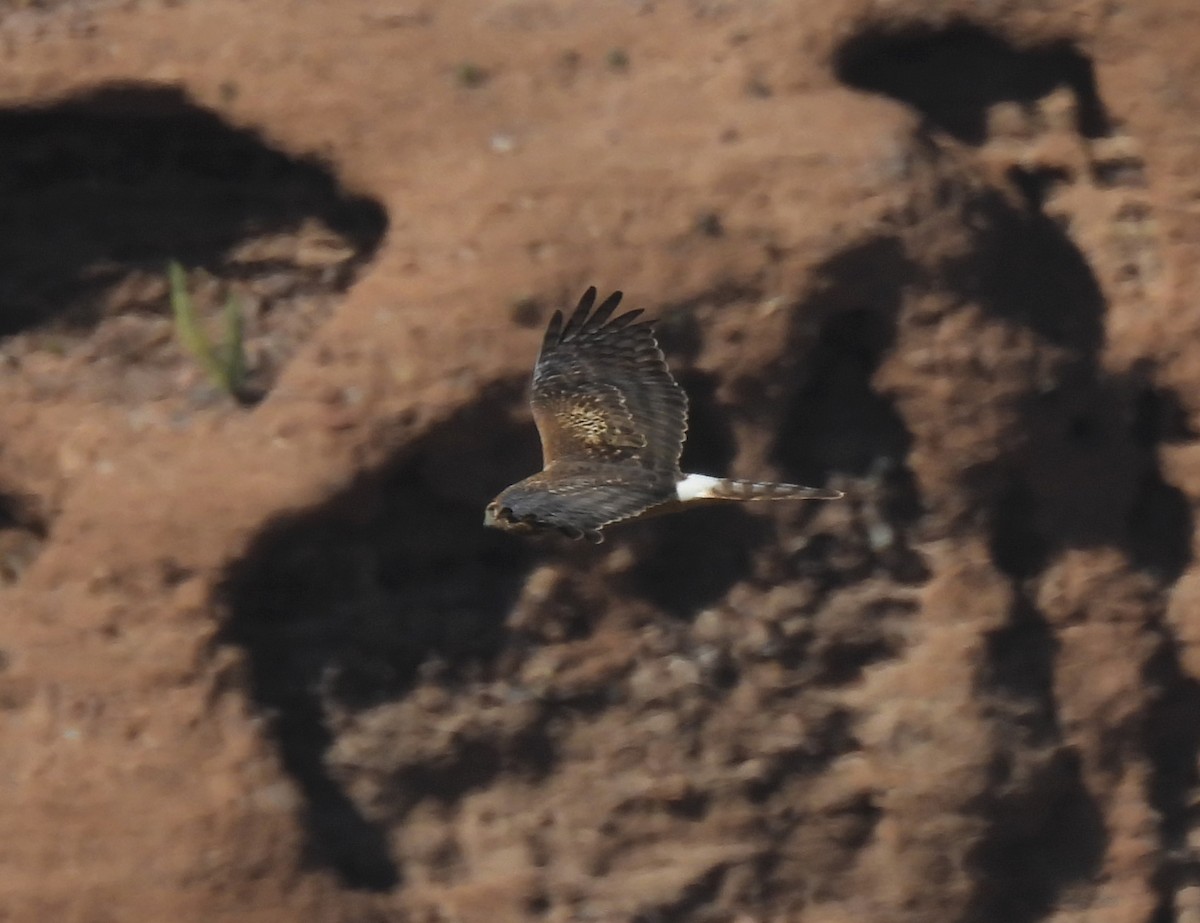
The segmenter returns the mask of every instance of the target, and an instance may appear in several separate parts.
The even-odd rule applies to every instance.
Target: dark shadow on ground
[[[329,703],[354,711],[401,698],[415,684],[424,668],[435,668],[446,683],[486,679],[509,640],[504,621],[538,552],[537,545],[482,527],[482,509],[498,490],[537,469],[539,454],[533,426],[512,417],[524,396],[525,382],[513,380],[486,388],[478,399],[435,426],[378,469],[363,472],[354,482],[315,508],[289,513],[269,523],[228,571],[220,596],[229,617],[221,640],[245,650],[249,663],[251,699],[264,713],[273,716],[273,730],[285,768],[303,791],[311,862],[333,868],[350,886],[386,890],[399,883],[401,872],[388,850],[385,828],[365,817],[329,770],[326,755],[334,737],[324,712]],[[488,772],[485,751],[467,753],[459,769],[429,782],[432,795],[456,790]]]
[[[748,512],[740,505],[705,507],[630,525],[619,534],[613,529],[612,539],[632,544],[636,563],[629,573],[629,589],[674,617],[689,620],[723,597],[736,585],[752,575],[757,552],[774,534],[773,524],[766,517]]]
[[[894,343],[901,290],[912,273],[895,238],[879,237],[842,251],[816,268],[811,293],[794,311],[797,322],[791,333],[786,353],[805,357],[796,372],[801,383],[793,395],[772,455],[787,479],[804,484],[823,485],[834,472],[861,478],[870,474],[885,461],[903,466],[912,438],[890,399],[876,389],[871,378]],[[815,318],[821,325],[814,344],[810,328]]]
[[[903,250],[905,216],[897,219],[897,235],[871,238],[836,255],[818,268],[810,294],[798,309],[794,350],[806,357],[796,398],[776,447],[776,460],[791,476],[817,482],[829,471],[863,474],[883,455],[904,460],[911,440],[903,418],[872,380],[882,360],[897,348],[896,325],[937,323],[927,304],[941,305],[940,311],[975,310],[1034,341],[1037,365],[1018,372],[1027,389],[1011,398],[1014,423],[999,437],[994,461],[963,472],[958,488],[969,497],[967,519],[939,525],[949,537],[974,533],[982,522],[997,568],[1012,578],[1016,603],[1007,625],[990,635],[979,677],[981,695],[994,712],[997,781],[975,805],[987,830],[969,856],[977,884],[968,918],[1029,923],[1043,917],[1069,887],[1098,875],[1108,844],[1101,811],[1084,783],[1077,754],[1063,742],[1052,680],[1056,640],[1029,587],[1067,549],[1116,548],[1165,592],[1191,562],[1192,514],[1185,495],[1162,478],[1157,451],[1163,442],[1189,436],[1177,398],[1156,385],[1153,367],[1113,375],[1102,364],[1106,303],[1086,257],[1058,223],[1042,212],[1040,196],[969,183],[954,185],[962,164],[939,165],[937,141],[927,134],[913,138],[915,156],[931,157],[941,221],[959,220],[965,244],[940,261],[921,261]],[[1168,718],[1195,721],[1198,696],[1173,663],[1174,648],[1169,644],[1158,673],[1164,703],[1149,716],[1155,801],[1164,811],[1164,842],[1185,828],[1178,818],[1195,772],[1197,736],[1170,729]],[[977,367],[957,364],[958,374],[980,374],[977,391],[989,395],[991,367],[984,361]],[[903,288],[926,313],[901,318]],[[912,523],[921,515],[919,502],[909,508]],[[844,535],[828,542],[846,551]],[[940,79],[950,85],[957,77],[943,70]],[[1151,602],[1150,625],[1162,612]]]
[[[907,459],[912,437],[891,396],[878,389],[874,378],[882,361],[894,347],[903,288],[913,281],[914,272],[896,236],[868,238],[837,253],[814,269],[809,291],[795,308],[781,367],[770,373],[796,382],[770,457],[786,481],[816,486],[828,485],[835,476],[841,486],[852,485],[847,499],[835,502],[851,506],[856,512],[838,532],[819,532],[791,556],[791,574],[818,579],[826,593],[881,573],[903,584],[919,584],[929,577],[926,566],[912,546],[911,532],[920,522],[925,508]],[[805,504],[783,521],[800,530],[806,516],[816,513],[819,505]]]
[[[1153,367],[1137,367],[1119,374],[1107,372],[1101,362],[1107,306],[1089,263],[1060,225],[1041,212],[1038,197],[1027,197],[1022,208],[998,193],[985,193],[970,209],[975,244],[966,256],[941,267],[938,274],[961,299],[979,304],[991,316],[1035,333],[1048,348],[1039,378],[1020,399],[1012,439],[993,463],[966,474],[963,483],[986,515],[990,547],[997,567],[1012,578],[1022,604],[1002,636],[1008,641],[991,649],[993,669],[1025,660],[1019,685],[1031,704],[1025,714],[1057,714],[1049,681],[1033,679],[1037,665],[1053,659],[1053,637],[1025,591],[1065,550],[1113,547],[1159,587],[1158,600],[1148,600],[1147,624],[1163,636],[1162,655],[1148,666],[1161,697],[1146,717],[1147,751],[1152,763],[1152,798],[1161,815],[1165,851],[1179,847],[1200,738],[1173,725],[1194,727],[1200,719],[1200,695],[1177,667],[1175,645],[1161,620],[1167,592],[1190,564],[1193,518],[1187,496],[1164,479],[1157,457],[1161,444],[1186,437],[1176,396],[1155,385]],[[1033,923],[1051,909],[1065,887],[1098,874],[1107,845],[1103,822],[1071,756],[1051,761],[1052,774],[1037,778],[1017,804],[1007,800],[984,812],[992,829],[973,856],[979,867],[979,886],[970,916],[975,919]],[[1168,882],[1173,864],[1166,862],[1159,883],[1164,907],[1173,897]],[[1015,639],[1023,636],[1023,651],[1014,653]]]
[[[867,27],[841,45],[833,56],[834,72],[846,85],[888,96],[908,104],[923,115],[929,123],[970,144],[980,144],[986,139],[988,107],[1005,100],[1028,106],[1061,86],[1074,94],[1078,132],[1085,137],[1101,137],[1109,132],[1109,120],[1098,93],[1092,61],[1071,42],[1061,41],[1021,48],[982,26],[961,22],[939,28],[914,22]]]
[[[286,272],[296,277],[296,286],[343,290],[375,251],[387,228],[387,214],[378,202],[344,189],[330,168],[315,158],[281,152],[251,130],[233,126],[176,88],[152,84],[124,83],[103,86],[60,102],[0,110],[0,266],[0,337],[52,322],[70,328],[88,328],[100,319],[103,295],[134,269],[161,274],[170,258],[230,278],[242,273]],[[247,267],[230,263],[231,250],[245,239],[297,230],[310,219],[326,227],[348,251],[345,259],[331,266],[306,266],[285,257]]]
[[[1090,880],[1101,866],[1109,841],[1101,809],[1084,782],[1078,752],[1064,744],[1054,683],[1054,664],[1060,645],[1050,625],[1026,594],[1018,589],[1007,623],[987,635],[983,664],[977,679],[978,692],[997,727],[990,790],[972,806],[986,822],[986,831],[967,856],[978,881],[966,918],[1029,923],[1044,918],[1068,884]]]
[[[1182,887],[1200,885],[1200,866],[1188,844],[1200,817],[1194,794],[1200,781],[1196,757],[1200,750],[1200,683],[1187,672],[1179,661],[1179,642],[1171,630],[1163,629],[1159,648],[1145,667],[1145,681],[1159,692],[1144,721],[1144,745],[1151,758],[1153,767],[1149,787],[1151,804],[1159,814],[1164,858],[1154,880],[1159,896],[1159,905],[1152,919],[1156,922],[1177,920],[1177,894]]]
[[[1108,840],[1102,813],[1083,781],[1078,754],[1066,747],[1052,751],[1031,775],[1009,793],[978,806],[987,819],[988,829],[968,855],[968,863],[976,869],[977,887],[963,919],[1030,923],[1042,919],[1055,907],[1064,887],[1071,882],[1087,882],[1095,876],[1104,858]],[[995,791],[1004,791],[1005,755],[997,757]]]
[[[934,276],[960,300],[977,304],[992,317],[1031,331],[1055,351],[1018,402],[1019,423],[995,463],[968,473],[964,481],[990,513],[992,551],[1001,569],[1018,579],[1040,574],[1051,557],[1068,548],[1115,547],[1167,585],[1176,580],[1191,560],[1192,515],[1185,495],[1164,480],[1156,457],[1160,443],[1179,438],[1179,399],[1155,384],[1151,367],[1139,367],[1117,375],[1101,368],[1106,304],[1087,259],[1059,225],[1028,200],[1022,207],[995,190],[979,194],[965,212],[974,237],[968,252],[936,268]]]

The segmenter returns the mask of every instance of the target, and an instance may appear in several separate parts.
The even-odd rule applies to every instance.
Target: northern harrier
[[[569,537],[601,542],[603,527],[622,521],[676,511],[687,505],[751,500],[834,499],[843,496],[840,491],[787,484],[762,483],[682,473],[679,465],[687,424],[687,397],[670,374],[649,322],[634,322],[643,312],[636,309],[611,318],[623,295],[615,291],[593,312],[597,289],[588,288],[564,328],[562,311],[556,311],[548,326],[533,374],[531,407],[543,448],[543,470],[505,489],[487,506],[483,524],[516,532],[557,531]]]

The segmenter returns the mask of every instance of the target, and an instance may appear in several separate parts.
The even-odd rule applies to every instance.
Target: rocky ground
[[[1200,10],[1189,0],[893,0],[686,2],[275,0],[6,1],[0,16],[0,921],[559,921],[889,923],[1200,922],[1200,576],[1193,549],[1200,481]],[[486,500],[539,464],[525,387],[544,321],[591,283],[660,318],[660,341],[693,403],[687,469],[840,486],[844,502],[698,511],[611,531],[603,546],[520,540],[479,527]],[[174,333],[164,275],[176,259],[213,330],[229,294],[243,306],[253,386],[239,403],[217,391]]]

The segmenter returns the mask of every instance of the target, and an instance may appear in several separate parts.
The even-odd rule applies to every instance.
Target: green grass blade
[[[240,300],[231,294],[224,305],[225,334],[223,342],[214,347],[200,325],[187,286],[187,276],[178,261],[169,261],[168,268],[170,298],[178,338],[216,385],[240,402],[247,402],[245,387],[247,376],[244,336],[244,314]]]
[[[190,295],[187,289],[187,277],[182,267],[177,261],[171,261],[168,266],[171,305],[174,316],[177,335],[184,346],[195,358],[208,375],[224,388],[224,376],[222,367],[209,342],[199,324]]]
[[[232,293],[226,301],[224,310],[226,329],[225,340],[223,344],[224,367],[228,391],[236,396],[243,392],[246,378],[246,365],[244,347],[244,316],[240,301]]]

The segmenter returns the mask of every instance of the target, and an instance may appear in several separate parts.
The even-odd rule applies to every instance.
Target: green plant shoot
[[[214,347],[199,323],[187,285],[187,277],[181,265],[176,260],[168,263],[168,272],[171,304],[178,338],[216,385],[236,399],[241,399],[245,392],[246,366],[244,347],[244,320],[240,302],[231,294],[225,304],[223,313],[225,330],[223,341]]]

